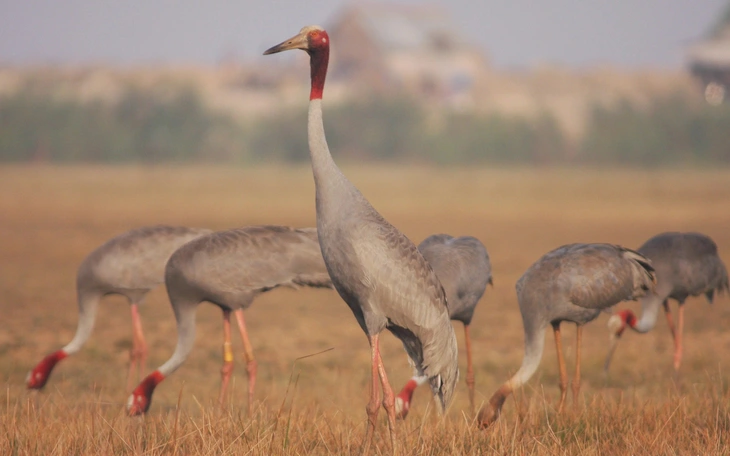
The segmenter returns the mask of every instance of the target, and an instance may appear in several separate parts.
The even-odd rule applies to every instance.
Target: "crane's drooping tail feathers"
[[[418,375],[427,377],[433,393],[438,399],[439,404],[443,411],[451,401],[459,377],[458,364],[458,349],[456,337],[447,312],[444,312],[437,325],[430,329],[421,328],[418,336],[408,329],[394,325],[387,326],[388,330],[401,340],[410,360]],[[449,359],[453,360],[453,363],[448,363]]]
[[[656,274],[650,260],[636,251],[619,246],[616,246],[621,250],[623,258],[631,261],[633,266],[634,278],[634,285],[635,295],[631,298],[635,298],[643,296],[649,291],[653,291],[656,284]]]

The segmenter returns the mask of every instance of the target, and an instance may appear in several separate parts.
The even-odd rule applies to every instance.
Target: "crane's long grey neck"
[[[79,291],[77,296],[79,311],[79,318],[76,332],[71,342],[61,349],[67,354],[72,354],[78,352],[91,335],[94,327],[97,310],[101,295],[94,293]]]
[[[326,199],[328,195],[339,192],[343,186],[348,187],[352,185],[341,172],[335,163],[332,157],[328,147],[325,135],[322,116],[322,99],[311,99],[308,114],[308,140],[313,172],[318,199],[322,198]]]
[[[513,391],[527,382],[535,372],[539,366],[544,349],[545,333],[545,327],[529,335],[527,330],[525,333],[525,352],[522,364],[520,368],[512,378],[508,382],[511,390]]]
[[[641,303],[642,305],[642,313],[640,318],[636,324],[631,328],[640,333],[645,333],[653,329],[656,323],[661,305],[663,299],[659,296],[653,294],[642,299]]]
[[[310,154],[315,181],[320,182],[324,176],[330,176],[333,174],[341,174],[335,164],[328,147],[324,130],[322,114],[322,99],[311,99],[308,114],[308,139]]]
[[[176,371],[186,359],[192,350],[195,338],[195,318],[196,305],[183,305],[176,307],[176,315],[178,330],[178,341],[174,352],[170,359],[157,369],[162,374],[166,377]]]

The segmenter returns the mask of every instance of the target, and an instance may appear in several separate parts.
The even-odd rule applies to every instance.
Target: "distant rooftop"
[[[374,44],[384,51],[412,51],[428,49],[436,50],[441,49],[451,49],[467,46],[467,42],[461,37],[446,11],[437,5],[399,5],[375,3],[351,4],[342,15],[352,15],[356,17],[365,31],[375,42]]]
[[[691,66],[696,67],[700,66],[703,67],[720,68],[730,70],[730,4],[729,2],[724,11],[707,34],[707,38],[690,46],[687,51],[687,56]]]

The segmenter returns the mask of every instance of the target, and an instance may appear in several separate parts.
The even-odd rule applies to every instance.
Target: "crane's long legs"
[[[230,314],[230,310],[224,309],[223,311],[223,331],[224,335],[223,350],[223,364],[221,370],[221,387],[219,397],[219,403],[222,407],[228,384],[232,374],[233,368],[233,361],[234,359],[231,344]]]
[[[127,379],[127,391],[130,391],[136,383],[140,382],[140,377],[145,368],[148,351],[147,345],[144,336],[140,317],[138,309],[138,304],[132,303],[130,307],[131,311],[133,331],[132,347],[130,350],[130,361]],[[136,381],[134,373],[135,368],[137,370]]]
[[[366,406],[366,410],[368,417],[368,423],[361,453],[363,455],[368,453],[372,438],[375,428],[378,412],[380,408],[381,392],[378,382],[378,364],[379,354],[378,335],[368,336],[371,348],[371,391],[370,400]]]
[[[580,366],[581,362],[581,349],[582,329],[582,325],[577,325],[576,334],[576,343],[575,354],[576,358],[575,363],[575,371],[574,378],[572,384],[573,406],[577,409],[578,401],[578,395],[580,390],[581,384],[581,370]]]
[[[678,310],[678,322],[676,328],[674,324],[669,306],[668,300],[664,300],[663,305],[668,325],[673,338],[674,346],[674,359],[673,364],[675,371],[678,371],[681,363],[682,353],[682,337],[684,322],[684,306],[680,303]]]
[[[670,332],[676,345],[676,329],[672,317],[671,311],[669,305],[668,300],[664,300],[662,304],[664,308],[665,314]]]
[[[473,417],[475,412],[474,397],[474,393],[475,379],[472,361],[471,341],[470,338],[469,325],[465,324],[464,327],[465,337],[465,341],[467,360],[467,366],[466,381],[468,389],[469,394],[470,408],[470,412]]]
[[[256,381],[257,369],[257,363],[254,358],[253,351],[247,332],[244,317],[243,309],[239,309],[234,312],[238,323],[238,327],[243,343],[245,360],[247,364],[248,380],[248,406],[249,416],[252,415],[253,409],[253,404],[254,390]]]
[[[561,397],[558,408],[558,413],[561,413],[567,394],[568,381],[565,363],[563,355],[560,327],[560,323],[553,324],[553,325],[556,346],[556,350],[559,367]]]
[[[678,321],[676,334],[675,339],[674,367],[676,373],[678,372],[680,367],[682,356],[683,349],[682,346],[683,329],[684,323],[684,305],[680,304],[678,311]]]
[[[379,350],[378,351],[377,355],[378,365],[378,371],[384,395],[383,400],[383,406],[386,410],[388,421],[391,444],[392,454],[397,454],[395,424],[395,401],[394,394],[388,380],[384,365]]]

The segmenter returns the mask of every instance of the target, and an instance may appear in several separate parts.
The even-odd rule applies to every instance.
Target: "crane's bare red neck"
[[[328,65],[330,48],[329,43],[329,37],[326,31],[319,31],[315,36],[309,36],[309,47],[308,52],[310,56],[311,83],[310,100],[322,99]]]
[[[165,377],[159,370],[155,370],[155,371],[146,377],[138,386],[135,390],[134,393],[138,395],[141,395],[149,399],[157,385],[165,379]]]

